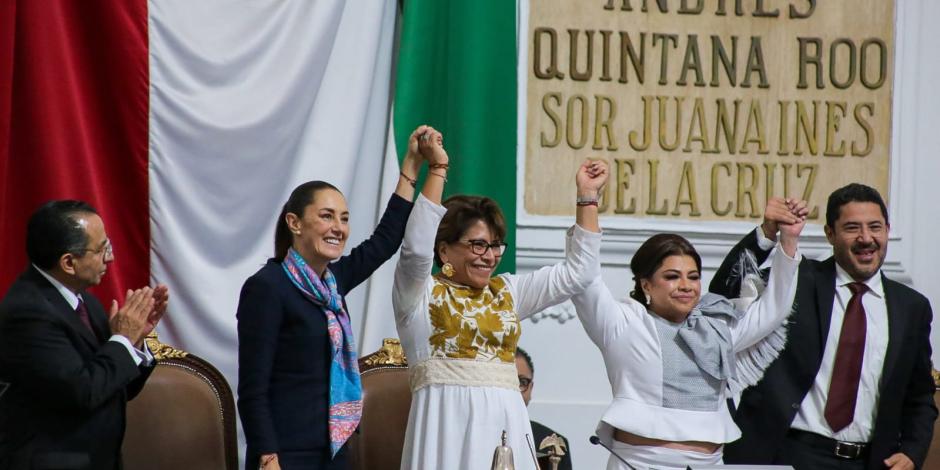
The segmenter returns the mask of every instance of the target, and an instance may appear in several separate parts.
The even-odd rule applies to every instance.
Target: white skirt
[[[611,448],[619,456],[628,462],[637,470],[686,470],[689,465],[722,465],[723,446],[713,453],[708,454],[692,451],[655,446],[637,446],[617,441],[613,441]],[[608,461],[607,470],[628,470],[630,469],[612,454]]]
[[[515,468],[519,470],[533,470],[537,468],[533,459],[530,443],[534,439],[526,408],[519,391],[496,387],[433,384],[420,388],[413,394],[401,465],[402,470],[444,469],[449,470],[477,470],[490,468],[495,449],[500,445],[503,429],[507,434],[507,445],[512,448]]]

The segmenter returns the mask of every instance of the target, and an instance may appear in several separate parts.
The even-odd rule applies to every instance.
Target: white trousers
[[[616,454],[628,462],[638,470],[685,470],[690,465],[722,465],[723,446],[710,455],[698,452],[655,446],[638,446],[616,441],[612,441],[612,448]],[[617,457],[611,456],[608,461],[607,470],[630,470]]]

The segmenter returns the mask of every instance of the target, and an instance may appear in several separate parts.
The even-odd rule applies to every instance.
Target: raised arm
[[[429,165],[429,171],[422,187],[422,194],[432,202],[440,205],[444,185],[446,181],[449,159],[447,154],[443,147],[443,135],[432,127],[425,125],[421,125],[410,135],[406,155],[402,162],[396,194],[408,200],[412,200],[422,164],[426,160]]]
[[[598,218],[598,207],[599,195],[608,178],[608,167],[606,162],[602,160],[591,160],[587,159],[581,164],[576,175],[577,196],[576,203],[576,223],[584,229],[591,232],[600,233],[600,228]]]
[[[418,149],[423,157],[428,163],[428,173],[422,188],[422,193],[430,202],[440,205],[444,186],[447,180],[447,173],[449,166],[449,158],[443,146],[443,138],[442,134],[433,128],[428,126],[421,126],[425,129],[418,139]]]
[[[393,307],[398,321],[407,321],[409,315],[415,311],[422,299],[422,291],[428,281],[433,266],[434,242],[438,226],[446,210],[440,203],[446,178],[449,158],[443,147],[443,137],[439,132],[428,126],[420,126],[409,139],[409,151],[419,155],[429,163],[428,175],[424,182],[421,193],[407,224],[399,262],[396,268],[393,287]]]
[[[806,201],[784,200],[792,216],[783,219],[797,221],[793,223],[780,222],[776,226],[779,231],[779,237],[775,233],[773,238],[779,240],[777,249],[773,256],[769,282],[766,288],[759,298],[747,307],[747,312],[742,319],[732,326],[732,334],[736,351],[740,351],[753,345],[777,329],[790,314],[795,296],[799,266],[802,257],[798,252],[798,239],[803,228],[808,211]]]
[[[406,154],[400,166],[400,172],[395,194],[409,201],[413,201],[415,191],[416,181],[422,165],[423,158],[418,149],[418,139],[427,132],[429,126],[421,125],[410,135]]]
[[[543,309],[567,300],[572,295],[582,291],[599,275],[599,260],[600,229],[598,221],[598,196],[608,177],[608,168],[606,162],[586,160],[579,168],[576,176],[577,194],[576,224],[568,230],[566,242],[566,259],[560,263],[546,267],[525,275],[506,277],[513,289],[517,313],[520,318],[524,318]]]
[[[423,299],[422,291],[429,279],[433,265],[434,253],[434,241],[438,226],[446,211],[444,207],[431,201],[423,195],[419,195],[406,227],[404,240],[394,278],[392,297],[393,310],[398,321],[408,321]]]
[[[791,206],[797,200],[775,197],[768,200],[764,213],[764,219],[761,225],[755,230],[749,233],[735,245],[725,258],[713,277],[709,287],[709,291],[732,299],[741,297],[745,278],[749,275],[754,276],[759,275],[758,267],[765,262],[776,243],[780,223],[794,224],[798,219],[791,211]]]
[[[411,202],[396,194],[391,196],[381,219],[370,237],[351,250],[349,255],[342,257],[330,266],[336,278],[338,290],[344,295],[363,282],[376,270],[396,253],[401,245],[405,230],[405,226],[413,206]]]
[[[421,125],[411,134],[406,155],[402,162],[397,188],[379,224],[371,237],[351,251],[350,255],[337,262],[334,269],[341,292],[348,292],[366,279],[386,261],[396,253],[401,245],[414,194],[417,176],[424,161],[428,161],[429,173],[423,184],[422,195],[439,205],[446,176],[448,157],[443,148],[443,136],[430,126]]]

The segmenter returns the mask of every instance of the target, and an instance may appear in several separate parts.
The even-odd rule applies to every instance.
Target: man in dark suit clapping
[[[102,220],[91,206],[79,201],[52,201],[39,208],[30,218],[27,229],[27,253],[31,263],[12,285],[0,304],[0,380],[7,388],[0,398],[0,468],[12,470],[57,469],[121,469],[120,448],[124,433],[126,402],[138,393],[152,370],[154,362],[143,341],[160,320],[166,308],[168,293],[166,286],[128,291],[124,304],[113,301],[107,314],[99,301],[84,290],[99,283],[114,257]]]
[[[928,300],[922,294],[885,276],[881,269],[887,250],[889,227],[887,209],[877,190],[861,184],[850,184],[831,193],[827,205],[825,234],[833,249],[833,256],[821,262],[805,258],[800,268],[794,311],[789,320],[787,345],[766,371],[763,380],[743,393],[735,418],[742,431],[742,439],[726,446],[725,463],[789,464],[798,469],[880,469],[907,470],[922,467],[930,444],[936,412],[931,366],[930,326],[933,314]],[[748,251],[760,262],[767,258],[777,223],[787,223],[789,199],[770,200],[762,227],[748,234],[728,255],[710,285],[710,291],[730,297],[738,297]]]

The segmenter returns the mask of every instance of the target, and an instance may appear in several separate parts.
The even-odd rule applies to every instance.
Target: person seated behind
[[[529,404],[534,386],[534,366],[530,356],[522,347],[517,347],[515,354],[515,362],[518,374],[520,392],[527,407]],[[533,441],[537,450],[543,439],[553,434],[557,435],[564,441],[565,453],[562,457],[557,469],[561,470],[572,470],[570,446],[567,439],[559,433],[542,424],[530,419],[533,433]],[[548,460],[540,458],[540,460]]]

